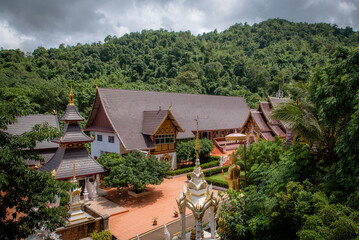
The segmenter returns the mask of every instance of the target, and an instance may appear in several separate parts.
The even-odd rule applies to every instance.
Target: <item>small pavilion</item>
[[[39,169],[40,172],[47,171],[52,173],[55,179],[60,180],[70,180],[75,174],[80,181],[91,177],[97,177],[106,171],[99,163],[90,156],[86,148],[85,143],[91,142],[94,140],[85,134],[77,123],[85,120],[80,114],[74,104],[74,95],[72,91],[72,85],[69,95],[69,103],[64,114],[60,118],[59,120],[65,123],[63,131],[64,131],[63,137],[51,141],[60,145],[54,156]],[[76,172],[72,171],[76,168]]]

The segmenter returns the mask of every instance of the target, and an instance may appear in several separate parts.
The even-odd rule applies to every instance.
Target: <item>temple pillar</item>
[[[180,211],[180,239],[181,239],[185,240],[186,238],[186,221],[185,208],[181,209],[179,209]]]
[[[215,239],[217,234],[216,231],[216,227],[215,214],[215,210],[213,206],[211,207],[210,208],[209,219],[211,226],[211,238],[214,239]]]
[[[200,217],[196,217],[195,223],[196,233],[196,240],[201,240],[202,238],[202,219]]]

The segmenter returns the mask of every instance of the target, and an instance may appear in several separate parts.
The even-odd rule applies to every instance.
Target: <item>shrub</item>
[[[98,232],[94,232],[89,236],[94,240],[110,240],[112,239],[112,235],[110,231],[108,230],[103,230],[105,231]]]

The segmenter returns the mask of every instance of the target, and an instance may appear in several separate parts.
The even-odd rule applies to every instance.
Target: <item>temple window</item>
[[[155,144],[161,144],[174,143],[174,134],[163,134],[159,135],[155,135]]]
[[[108,142],[110,143],[114,143],[114,136],[108,136]]]
[[[98,133],[97,137],[97,141],[104,141],[102,139],[102,135],[99,135]]]

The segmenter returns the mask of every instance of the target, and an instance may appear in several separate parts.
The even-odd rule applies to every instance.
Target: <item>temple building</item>
[[[85,120],[79,113],[73,102],[72,88],[69,95],[70,99],[65,112],[60,118],[59,120],[65,123],[63,131],[64,131],[63,137],[51,141],[55,143],[59,145],[59,146],[54,156],[39,169],[39,171],[46,171],[51,172],[56,180],[68,180],[74,177],[74,174],[80,180],[89,177],[93,177],[106,171],[100,164],[89,155],[85,146],[85,143],[92,142],[92,138],[87,136],[81,129],[78,122]]]
[[[241,128],[240,132],[246,134],[250,143],[256,141],[260,138],[264,140],[269,140],[274,141],[274,137],[277,136],[281,139],[284,139],[286,143],[290,144],[293,139],[293,132],[289,129],[287,125],[271,117],[271,113],[272,109],[282,103],[288,102],[289,98],[283,98],[282,96],[276,97],[272,97],[268,96],[267,102],[263,102],[259,100],[259,103],[257,109],[251,109],[247,118],[245,122]]]
[[[113,152],[125,154],[135,150],[140,150],[155,155],[160,159],[169,161],[173,169],[177,168],[176,145],[178,139],[191,139],[195,138],[196,126],[193,121],[198,114],[201,121],[201,127],[199,131],[199,137],[219,141],[224,140],[224,136],[237,130],[243,125],[249,112],[248,105],[243,97],[235,97],[191,94],[113,89],[97,88],[93,106],[84,130],[89,131],[95,138],[91,145],[91,155],[95,158],[99,157],[102,153]]]
[[[17,118],[15,123],[7,126],[6,132],[13,135],[20,135],[26,132],[31,131],[33,127],[37,124],[42,124],[47,122],[51,126],[59,129],[59,125],[56,113],[53,115],[37,114],[33,114],[31,115],[23,116]],[[36,167],[49,161],[54,155],[58,148],[58,144],[52,142],[46,141],[37,142],[34,149],[26,149],[26,151],[30,151],[38,153],[44,158],[44,162],[41,163],[36,161],[30,160],[23,160],[31,167]]]

